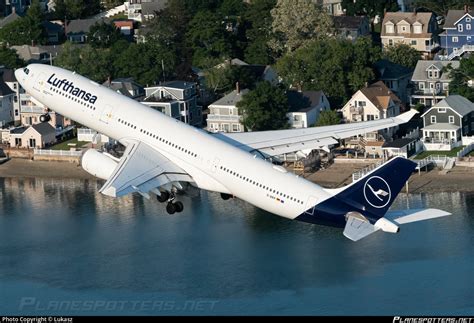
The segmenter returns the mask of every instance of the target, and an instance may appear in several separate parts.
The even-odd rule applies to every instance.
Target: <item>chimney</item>
[[[469,12],[469,7],[466,3],[464,6],[464,12],[467,13]]]
[[[107,79],[108,87],[112,86],[111,85],[111,76],[109,75]]]
[[[240,87],[239,82],[236,82],[236,90],[237,94],[240,94]]]
[[[16,7],[14,6],[12,6],[12,14],[16,13]]]

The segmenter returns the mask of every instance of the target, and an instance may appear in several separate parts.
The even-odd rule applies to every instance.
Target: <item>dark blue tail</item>
[[[372,171],[359,180],[341,189],[333,190],[334,196],[318,204],[312,209],[299,216],[297,219],[307,222],[339,226],[345,226],[345,215],[350,212],[358,212],[368,219],[372,224],[384,216],[416,167],[416,163],[402,157],[396,157]]]

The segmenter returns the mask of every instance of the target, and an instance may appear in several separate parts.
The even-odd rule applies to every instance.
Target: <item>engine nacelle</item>
[[[108,154],[100,152],[94,149],[87,149],[81,158],[81,165],[84,170],[90,174],[96,177],[106,180],[111,176],[117,165],[118,161]]]
[[[376,222],[374,225],[375,227],[380,229],[385,232],[394,233],[398,233],[400,229],[399,228],[396,224],[387,219],[383,217],[376,221]]]

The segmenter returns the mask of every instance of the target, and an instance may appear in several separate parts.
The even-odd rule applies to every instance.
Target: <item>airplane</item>
[[[125,146],[124,154],[120,159],[93,149],[87,149],[81,158],[81,166],[89,173],[106,181],[99,192],[112,197],[119,197],[135,192],[149,198],[152,193],[159,202],[166,203],[166,209],[169,214],[183,211],[183,204],[177,198],[177,192],[184,189],[184,185],[191,185],[200,189],[220,193],[224,200],[235,197],[274,214],[289,219],[343,228],[343,234],[354,242],[380,230],[392,233],[398,232],[401,224],[445,216],[451,213],[435,209],[388,211],[396,197],[416,167],[416,163],[402,157],[395,157],[367,174],[363,178],[344,187],[333,189],[326,189],[268,161],[268,157],[308,149],[320,149],[329,150],[328,146],[338,143],[341,139],[406,123],[417,113],[412,110],[395,117],[363,122],[319,127],[270,131],[214,134],[188,125],[73,72],[58,67],[39,64],[31,64],[15,71],[15,76],[23,88],[37,100],[49,108],[81,124],[113,138]],[[49,113],[40,116],[40,122],[50,121]]]

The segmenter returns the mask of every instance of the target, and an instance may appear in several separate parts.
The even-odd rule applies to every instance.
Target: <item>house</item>
[[[157,12],[164,9],[167,4],[167,0],[130,0],[129,2],[127,14],[128,15],[128,19],[136,21],[141,22],[141,23],[154,18]]]
[[[16,11],[15,7],[14,9],[13,7],[13,11],[2,19],[0,21],[0,28],[2,28],[11,23],[19,19],[24,15],[17,13],[21,11]]]
[[[413,106],[419,103],[429,107],[438,102],[447,96],[449,92],[449,84],[451,81],[449,68],[457,69],[460,65],[460,61],[443,61],[419,60],[415,68],[411,81],[413,89],[410,99],[410,105]]]
[[[49,63],[51,59],[53,59],[57,54],[53,57],[53,54],[49,52],[47,48],[53,46],[39,46],[21,45],[16,46],[11,46],[10,48],[15,50],[20,58],[24,60],[27,64],[34,63]],[[60,48],[60,45],[55,47]]]
[[[383,156],[383,148],[382,148],[386,141],[382,140],[373,140],[375,141],[369,140],[371,141],[366,141],[364,145],[365,154],[372,157],[373,158],[379,158]]]
[[[113,22],[113,23],[118,30],[119,28],[120,33],[129,39],[133,39],[134,35],[134,24],[132,20],[117,20]]]
[[[12,129],[10,132],[10,146],[20,148],[43,148],[53,144],[56,142],[56,133],[54,128],[48,123],[41,123],[31,126],[26,126]]]
[[[210,112],[207,116],[207,129],[211,132],[244,132],[244,126],[241,122],[242,120],[242,116],[239,111],[237,104],[249,90],[247,89],[240,90],[239,86],[237,84],[237,88],[228,94],[211,104],[209,107]]]
[[[20,85],[16,79],[13,69],[0,68],[1,77],[7,86],[12,90],[14,94],[12,111],[14,124],[16,125],[20,124],[20,93],[24,92]]]
[[[423,134],[422,140],[426,150],[450,150],[461,145],[466,145],[474,141],[472,137],[474,133],[474,104],[467,99],[459,95],[450,95],[426,111],[422,116],[424,126],[422,130]]]
[[[407,158],[409,158],[417,153],[417,144],[418,139],[414,138],[399,138],[401,139],[396,139],[390,142],[385,142],[382,147],[384,152],[387,157],[397,156],[401,156]]]
[[[289,107],[289,111],[287,114],[290,126],[293,128],[306,128],[315,124],[319,118],[320,112],[330,110],[330,104],[323,91],[305,91],[301,92],[295,91],[288,91],[287,94]]]
[[[344,11],[342,7],[342,0],[313,0],[313,2],[323,7],[330,15],[339,16],[343,15]]]
[[[38,101],[33,98],[30,94],[26,93],[20,93],[20,124],[24,126],[33,125],[40,123],[40,116],[47,111],[47,107],[42,104]],[[50,111],[49,114],[51,118],[49,124],[55,128],[64,128],[72,124],[71,120],[53,111]]]
[[[366,36],[370,34],[369,20],[367,16],[334,16],[333,20],[337,35],[342,38],[353,41],[362,36]]]
[[[108,23],[108,19],[100,18],[92,18],[88,19],[79,19],[68,21],[65,29],[65,33],[68,40],[73,43],[85,43],[87,39],[87,35],[89,32],[91,27],[97,23]]]
[[[139,84],[132,79],[134,78],[117,78],[119,79],[109,80],[103,83],[103,86],[108,87],[117,92],[131,98],[136,99],[142,99],[145,94],[144,87]]]
[[[413,74],[414,70],[392,62],[386,59],[382,59],[374,63],[374,70],[375,70],[377,79],[383,81],[386,86],[393,92],[398,96],[403,103],[409,103],[409,98],[408,87]]]
[[[361,89],[354,94],[350,100],[346,103],[342,109],[343,118],[345,122],[356,122],[376,120],[385,118],[394,117],[400,114],[401,106],[401,101],[382,81],[378,81]],[[379,132],[380,133],[388,138],[391,138],[397,129],[397,127],[393,127]],[[367,133],[364,138],[371,140],[377,140],[378,138],[377,133]]]
[[[8,15],[12,13],[17,13],[24,14],[30,4],[30,0],[6,0],[1,2],[5,3],[4,4],[4,15]]]
[[[400,43],[406,44],[414,48],[425,55],[432,53],[439,48],[437,33],[437,24],[434,14],[430,12],[387,12],[384,17],[382,24],[381,35],[382,45],[384,49],[390,46]]]
[[[173,117],[174,115],[173,111],[175,106],[179,106],[179,113],[181,121],[190,125],[197,126],[202,126],[202,107],[197,105],[197,96],[196,85],[194,82],[178,81],[171,81],[150,87],[145,88],[145,98],[141,103],[158,109]]]
[[[249,64],[237,58],[232,58],[234,59],[227,60],[215,66],[215,68],[219,69],[221,68],[225,68],[229,66],[234,66],[241,70],[241,75],[252,75],[256,81],[267,81],[276,86],[279,82],[279,77],[276,71],[272,66],[268,65],[253,64]]]
[[[64,30],[62,24],[57,23],[48,21],[45,21],[42,23],[46,31],[47,35],[48,43],[51,44],[55,44],[59,43],[64,33]]]
[[[0,78],[0,126],[3,127],[13,122],[13,105],[15,93],[10,88],[3,80],[4,79]]]
[[[443,32],[439,35],[441,43],[441,46],[444,50],[447,59],[450,60],[461,56],[465,53],[469,53],[474,52],[474,11],[470,11],[466,5],[464,10],[449,10],[443,26]]]

